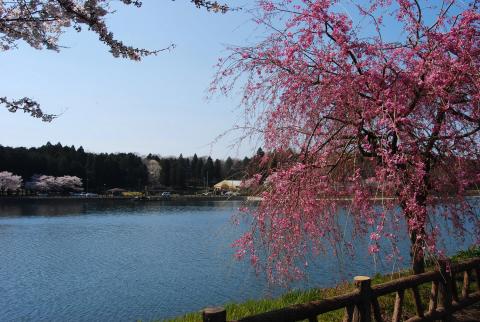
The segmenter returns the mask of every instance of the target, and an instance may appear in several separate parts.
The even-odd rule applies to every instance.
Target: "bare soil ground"
[[[454,314],[454,321],[461,322],[479,322],[480,320],[480,303],[477,303],[465,309]]]

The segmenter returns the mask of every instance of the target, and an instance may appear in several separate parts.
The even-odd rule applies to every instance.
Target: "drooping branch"
[[[14,113],[20,110],[25,113],[29,114],[33,117],[38,118],[45,122],[51,122],[58,115],[49,114],[45,114],[41,109],[39,103],[29,98],[25,97],[21,99],[17,100],[9,100],[5,97],[0,97],[0,105],[3,104],[10,112]]]
[[[157,54],[160,52],[174,48],[174,43],[162,49],[150,50],[125,45],[122,41],[115,39],[113,34],[106,25],[103,17],[106,13],[105,9],[101,7],[93,1],[93,3],[85,4],[85,6],[80,8],[71,0],[57,0],[67,16],[72,19],[73,22],[79,24],[85,24],[94,32],[98,34],[99,40],[107,45],[110,49],[110,51],[114,57],[120,57],[135,60],[139,60],[143,57]],[[141,4],[135,1],[134,4],[138,6]]]
[[[192,4],[193,3],[199,8],[203,7],[210,11],[217,12],[225,13],[230,10],[238,10],[238,8],[232,9],[234,8],[230,8],[227,4],[221,4],[216,1],[196,0],[191,0]]]
[[[106,20],[107,15],[113,13],[110,8],[111,0],[47,0],[43,1],[35,0],[28,1],[20,0],[0,1],[0,51],[7,51],[17,47],[17,42],[22,40],[32,47],[37,49],[60,50],[59,37],[66,29],[71,27],[80,33],[84,27],[98,35],[98,40],[106,45],[113,56],[138,61],[147,56],[156,55],[161,52],[172,49],[176,46],[172,44],[160,49],[152,49],[138,48],[127,44],[116,38],[113,33],[107,25]],[[3,97],[0,103],[6,106],[11,113],[20,110],[49,123],[57,116],[43,113],[38,103],[26,97],[19,100],[9,100]],[[225,13],[230,10],[238,10],[238,8],[230,8],[225,4],[221,4],[216,1],[190,0],[191,3],[199,8],[204,8],[209,11]],[[141,7],[141,1],[135,0],[120,0],[123,4]]]
[[[439,255],[438,242],[440,233],[431,221],[440,218],[455,221],[461,226],[464,214],[458,214],[458,209],[465,205],[465,191],[480,181],[480,155],[479,65],[480,14],[475,4],[466,6],[455,0],[440,2],[440,10],[419,0],[364,1],[359,14],[368,16],[377,30],[376,37],[368,27],[362,35],[362,24],[354,28],[352,15],[341,13],[331,1],[314,0],[297,2],[261,0],[264,17],[256,20],[273,32],[256,46],[233,48],[235,59],[223,61],[213,87],[221,88],[223,93],[233,90],[235,84],[244,80],[243,101],[247,118],[251,117],[264,136],[266,152],[292,150],[297,157],[277,165],[269,173],[258,210],[252,211],[254,231],[237,245],[255,260],[259,260],[251,236],[260,235],[267,255],[263,262],[270,276],[277,274],[291,278],[298,259],[308,257],[310,252],[344,241],[345,235],[334,223],[338,216],[338,199],[346,199],[353,223],[352,234],[370,234],[369,253],[377,254],[381,247],[380,239],[387,238],[393,246],[398,241],[399,223],[403,219],[411,236],[413,260],[417,269],[427,253]],[[391,43],[380,34],[381,28],[398,31],[399,38]],[[478,217],[473,220],[480,237],[480,221]],[[372,200],[382,196],[382,208]],[[441,208],[442,216],[438,216],[436,206]],[[388,26],[381,20],[388,15]],[[392,256],[398,255],[398,249],[394,249]],[[390,221],[389,231],[385,226]]]

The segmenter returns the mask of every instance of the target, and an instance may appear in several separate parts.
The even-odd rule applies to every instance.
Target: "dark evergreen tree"
[[[202,178],[202,170],[204,167],[204,162],[203,158],[199,158],[195,168],[195,176],[197,183],[197,185],[203,186],[205,180],[203,176]]]
[[[223,172],[222,166],[222,162],[218,159],[216,159],[214,163],[214,179],[215,183],[216,183],[222,180],[223,176],[222,172]]]
[[[187,158],[185,160],[185,185],[191,185],[192,181],[192,176],[190,160],[191,159]]]
[[[167,187],[171,185],[170,182],[171,163],[169,159],[161,159],[160,163],[161,165],[162,171],[161,169],[160,181],[162,185],[167,186]]]
[[[170,186],[176,187],[177,171],[177,163],[176,159],[170,158],[169,157],[170,163],[170,176],[169,180]]]
[[[225,162],[224,164],[224,168],[223,172],[225,177],[228,178],[232,175],[232,167],[234,162],[233,161],[231,157],[228,157]]]
[[[199,179],[197,178],[199,178],[197,169],[199,160],[196,153],[194,155],[191,162],[190,166],[191,170],[192,181],[195,182]]]
[[[230,179],[234,179],[238,180],[243,178],[243,165],[241,161],[237,160],[236,159],[233,163],[231,170]]]
[[[176,167],[176,178],[175,183],[176,187],[183,188],[185,188],[185,179],[186,165],[185,160],[182,155],[181,153],[178,159],[177,158]]]
[[[206,185],[210,186],[213,182],[214,181],[215,169],[213,161],[211,158],[212,157],[208,157],[203,167],[201,172],[202,174],[202,178],[204,178],[205,182]]]
[[[262,157],[266,154],[265,153],[260,146],[257,151],[256,156],[261,158]]]

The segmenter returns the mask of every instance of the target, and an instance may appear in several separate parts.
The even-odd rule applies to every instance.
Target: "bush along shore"
[[[227,320],[237,320],[248,316],[270,311],[283,308],[287,306],[320,300],[347,293],[355,289],[353,283],[346,282],[331,288],[312,289],[301,291],[297,290],[288,292],[278,298],[254,300],[249,300],[242,303],[228,303],[223,306],[227,312]],[[378,274],[372,277],[372,285],[383,283],[405,276],[411,275],[412,271],[407,269],[393,274],[382,275]],[[472,246],[469,249],[462,251],[451,257],[452,263],[476,257],[480,257],[480,246]],[[157,322],[161,321],[176,322],[193,322],[202,321],[202,313],[200,311],[186,314],[176,318],[165,320],[157,320]],[[392,294],[391,295],[380,298],[380,305],[384,310],[384,315],[389,316],[393,313],[393,309],[396,295]],[[415,315],[415,308],[413,296],[410,292],[406,292],[404,300],[404,317],[410,317]],[[321,321],[329,322],[338,321],[342,321],[344,314],[344,309],[331,312],[322,315]],[[428,298],[430,291],[430,284],[422,284],[420,291],[422,299]],[[435,269],[434,263],[429,263],[426,271]],[[457,279],[457,284],[460,285],[461,281]]]

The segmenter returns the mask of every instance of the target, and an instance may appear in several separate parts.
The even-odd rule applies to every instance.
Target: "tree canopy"
[[[328,246],[342,243],[347,247],[352,238],[361,235],[369,237],[369,252],[378,254],[383,240],[388,240],[390,258],[399,256],[396,242],[402,223],[406,223],[412,246],[411,252],[415,271],[422,272],[425,255],[441,255],[439,226],[442,219],[454,227],[454,233],[459,237],[472,228],[476,237],[480,236],[480,219],[465,200],[465,190],[479,183],[480,113],[480,18],[478,1],[429,1],[425,0],[355,1],[347,8],[335,0],[273,1],[259,1],[262,13],[256,21],[272,32],[264,40],[252,46],[230,48],[231,54],[219,62],[219,72],[211,88],[228,94],[238,85],[244,89],[243,104],[248,119],[263,136],[268,157],[283,152],[283,160],[256,176],[258,183],[268,187],[262,193],[263,200],[257,210],[249,213],[254,217],[252,230],[237,242],[240,257],[248,254],[256,265],[263,265],[271,278],[294,278],[300,275],[305,257],[312,253],[317,254]],[[353,224],[350,237],[338,222],[338,209],[342,207],[339,200],[351,200],[346,215]],[[258,245],[268,253],[260,259]]]
[[[22,178],[7,171],[3,171],[1,172],[0,173],[0,192],[9,191],[14,191],[19,190],[23,182]]]

